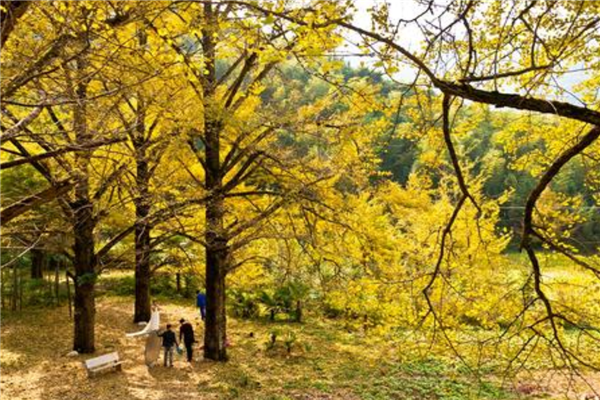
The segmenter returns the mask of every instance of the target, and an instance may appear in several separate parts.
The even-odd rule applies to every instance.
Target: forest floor
[[[188,364],[183,356],[175,356],[175,368],[165,368],[160,365],[148,370],[143,361],[144,338],[125,338],[125,333],[137,331],[140,327],[132,323],[133,300],[129,297],[103,296],[97,300],[96,356],[117,350],[124,361],[123,372],[106,372],[88,380],[82,363],[89,355],[66,357],[71,348],[72,327],[66,307],[38,310],[28,309],[21,312],[3,312],[2,319],[0,361],[0,397],[13,400],[138,399],[259,399],[272,400],[349,399],[437,399],[457,400],[476,399],[511,399],[564,398],[566,383],[550,374],[534,383],[521,382],[501,389],[498,380],[476,381],[456,369],[432,360],[400,362],[398,356],[399,350],[381,341],[377,343],[342,329],[330,321],[310,320],[302,324],[228,320],[230,361],[223,363],[203,361],[199,350],[194,364]],[[181,316],[194,322],[198,337],[202,337],[201,323],[192,304],[180,301],[162,305],[161,326],[168,322],[176,325]],[[295,328],[298,338],[289,355],[282,343],[270,350],[266,349],[269,333],[276,329],[283,329]]]

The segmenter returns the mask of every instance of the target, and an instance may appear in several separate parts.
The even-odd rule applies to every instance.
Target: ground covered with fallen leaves
[[[72,325],[66,307],[4,312],[2,316],[0,360],[1,364],[0,388],[2,398],[16,400],[135,399],[307,399],[483,399],[550,398],[560,395],[561,380],[546,373],[546,378],[533,383],[518,383],[501,387],[497,380],[478,382],[450,367],[431,360],[410,362],[400,361],[401,349],[344,330],[330,321],[311,319],[302,324],[281,322],[229,320],[230,361],[226,363],[203,361],[199,349],[195,362],[189,365],[183,356],[175,356],[175,368],[154,367],[150,369],[145,366],[143,356],[144,338],[126,338],[124,333],[137,331],[141,328],[131,322],[133,298],[104,296],[98,299],[96,339],[98,355],[117,350],[124,362],[122,372],[106,372],[89,379],[81,362],[91,355],[67,356],[71,349]],[[198,336],[202,338],[202,326],[191,301],[180,300],[163,306],[161,326],[169,322],[176,326],[181,316],[194,322]],[[297,337],[289,354],[283,341],[270,350],[266,345],[271,332],[281,332],[292,328]]]

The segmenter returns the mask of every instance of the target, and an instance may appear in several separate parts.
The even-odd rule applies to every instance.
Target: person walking
[[[194,332],[193,327],[191,323],[182,318],[180,320],[179,339],[180,343],[183,342],[186,350],[187,360],[190,364],[193,360],[193,345],[195,342]]]
[[[164,349],[164,367],[173,367],[173,356],[174,348],[179,346],[175,333],[171,330],[172,324],[166,324],[166,330],[157,335],[163,338],[162,346]]]
[[[199,290],[197,290],[196,293],[196,304],[200,311],[201,319],[204,321],[206,317],[206,295]]]

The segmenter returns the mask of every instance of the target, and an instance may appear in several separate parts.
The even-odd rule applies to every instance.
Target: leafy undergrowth
[[[122,372],[102,374],[92,379],[87,378],[81,362],[90,356],[67,357],[71,344],[72,328],[66,308],[24,311],[19,314],[4,312],[2,321],[0,358],[2,369],[0,379],[2,398],[55,400],[62,399],[228,399],[416,399],[519,399],[519,393],[501,389],[491,380],[476,381],[456,367],[431,359],[400,363],[397,356],[402,351],[380,342],[376,345],[357,335],[345,331],[326,321],[313,320],[300,324],[229,320],[230,361],[226,363],[203,362],[199,349],[194,365],[189,366],[182,357],[177,357],[174,368],[168,369],[159,366],[148,370],[143,361],[144,338],[125,338],[125,333],[141,329],[131,322],[133,299],[105,296],[98,300],[96,338],[98,355],[117,350],[125,362]],[[168,322],[175,324],[182,317],[193,321],[200,338],[202,329],[194,307],[180,302],[163,305],[162,326]],[[274,346],[269,344],[272,333],[277,335]]]

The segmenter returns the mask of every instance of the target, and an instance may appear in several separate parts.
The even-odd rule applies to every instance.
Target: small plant
[[[258,317],[259,313],[259,309],[258,305],[257,296],[253,293],[247,292],[240,290],[231,290],[230,293],[233,314],[237,317],[246,319],[250,319]]]
[[[288,331],[284,337],[283,342],[286,349],[287,355],[291,354],[291,352],[295,344],[297,343],[298,339],[296,333],[293,331]]]
[[[267,350],[271,350],[275,348],[277,341],[277,337],[281,335],[280,334],[279,330],[275,329],[269,332],[269,339],[265,345]]]

